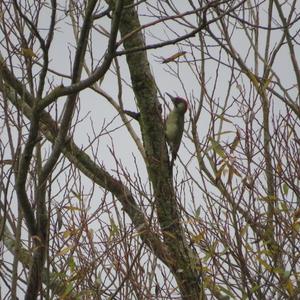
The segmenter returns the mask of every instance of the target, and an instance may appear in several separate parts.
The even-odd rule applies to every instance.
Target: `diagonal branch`
[[[169,162],[167,149],[165,139],[164,127],[159,107],[156,84],[150,69],[146,51],[136,51],[138,52],[126,53],[126,58],[130,73],[133,88],[141,116],[140,123],[145,151],[148,174],[153,187],[155,201],[155,205],[165,244],[174,259],[168,265],[176,279],[181,293],[184,299],[197,299],[201,298],[202,293],[199,285],[201,276],[195,267],[195,261],[197,261],[197,255],[188,245],[182,223],[180,212],[171,178],[169,172]],[[138,15],[132,0],[125,1],[126,7],[123,12],[120,26],[121,38],[124,39],[124,47],[125,51],[135,48],[143,49],[146,45],[141,31],[135,29],[141,28]],[[111,4],[115,1],[107,1]],[[123,38],[130,36],[130,38]]]
[[[118,199],[125,211],[132,221],[135,227],[139,230],[139,234],[144,243],[157,254],[157,255],[167,266],[173,260],[171,255],[163,243],[162,243],[158,234],[152,231],[150,225],[135,200],[129,189],[120,181],[111,176],[103,167],[99,167],[91,158],[74,143],[72,139],[69,139],[64,145],[62,149],[63,154],[84,174],[94,182],[110,192]],[[57,134],[58,129],[58,125],[47,112],[42,111],[40,120],[41,124],[41,131],[48,140],[53,143]],[[28,103],[23,103],[18,99],[13,91],[7,89],[6,92],[8,99],[17,109],[22,109],[25,115],[30,119],[33,113],[32,109]]]

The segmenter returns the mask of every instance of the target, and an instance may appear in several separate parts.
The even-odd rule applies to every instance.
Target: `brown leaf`
[[[180,51],[182,52],[178,52],[167,58],[162,61],[163,64],[166,63],[172,62],[173,61],[181,56],[185,55],[186,53],[186,51]]]

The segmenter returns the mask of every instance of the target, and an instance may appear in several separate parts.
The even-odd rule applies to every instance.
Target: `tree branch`
[[[201,293],[199,283],[200,275],[194,267],[194,263],[196,255],[192,259],[193,254],[193,250],[188,246],[182,225],[176,197],[172,183],[172,179],[169,174],[169,162],[165,139],[164,127],[159,108],[156,84],[150,69],[146,51],[127,52],[126,57],[130,72],[131,79],[133,87],[140,113],[140,123],[147,162],[147,168],[150,180],[153,186],[155,200],[154,204],[157,210],[158,219],[162,230],[164,241],[174,260],[168,265],[176,279],[180,289],[181,293],[185,299],[198,299]],[[135,7],[131,6],[134,1],[128,0],[125,2],[128,8],[123,11],[120,27],[121,37],[124,41],[124,45],[125,51],[135,48],[143,49],[145,45],[144,39],[142,33],[136,29],[141,27]]]
[[[84,174],[94,182],[110,192],[119,200],[124,210],[132,221],[135,227],[139,230],[139,234],[141,238],[149,248],[153,250],[162,261],[167,265],[174,261],[166,246],[162,243],[158,234],[153,232],[148,222],[143,213],[138,206],[133,196],[128,188],[120,181],[111,176],[103,167],[100,167],[94,163],[92,159],[74,143],[72,139],[69,139],[64,145],[62,149],[63,154]],[[50,142],[54,143],[57,132],[58,125],[47,112],[43,111],[41,113],[41,131]],[[21,101],[15,97],[15,93],[12,91],[7,91],[6,93],[9,100],[16,108],[22,109],[25,115],[30,118],[32,114],[32,109],[28,103],[21,104]]]
[[[71,95],[77,93],[86,88],[93,85],[97,81],[105,75],[110,66],[112,61],[115,56],[116,45],[116,41],[118,30],[119,23],[122,10],[123,6],[123,0],[118,0],[116,6],[113,17],[111,25],[111,29],[106,54],[105,54],[103,63],[87,78],[81,81],[73,81],[71,85],[67,87],[61,86],[56,88],[45,97],[41,100],[39,107],[41,110],[45,108],[52,103],[58,98],[62,96]]]

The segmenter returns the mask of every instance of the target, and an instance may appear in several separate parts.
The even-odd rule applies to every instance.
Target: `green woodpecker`
[[[167,93],[166,93],[171,99],[174,105],[173,110],[169,114],[166,120],[166,127],[165,131],[168,144],[170,148],[172,157],[171,158],[170,169],[172,174],[173,165],[177,155],[180,145],[184,129],[184,115],[188,108],[188,104],[186,100],[182,98],[178,97],[174,97]]]

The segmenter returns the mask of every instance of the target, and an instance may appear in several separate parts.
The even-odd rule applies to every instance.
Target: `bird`
[[[166,93],[170,98],[174,105],[174,108],[170,112],[166,119],[165,126],[165,133],[166,137],[171,153],[170,170],[170,174],[172,174],[173,165],[176,158],[180,146],[183,133],[184,129],[184,116],[188,108],[188,102],[184,99],[180,97],[175,97],[167,93]]]
[[[184,129],[184,116],[188,108],[188,102],[184,99],[180,97],[175,97],[167,93],[166,93],[170,98],[173,103],[174,107],[168,115],[165,121],[165,136],[171,152],[170,169],[170,175],[172,175],[173,166],[180,146],[183,133]],[[123,112],[139,122],[141,117],[140,112],[135,112],[127,110],[123,110]],[[159,104],[158,109],[161,114],[162,108]]]

